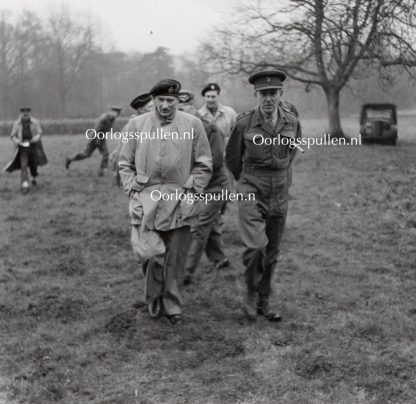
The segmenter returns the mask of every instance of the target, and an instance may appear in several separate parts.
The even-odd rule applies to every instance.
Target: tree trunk
[[[325,88],[325,92],[327,100],[328,109],[329,129],[329,133],[331,137],[336,138],[344,138],[345,136],[343,131],[341,125],[339,110],[339,106],[340,90],[334,87],[330,87],[326,89]]]

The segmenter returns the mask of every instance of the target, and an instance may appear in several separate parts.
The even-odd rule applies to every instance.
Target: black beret
[[[29,111],[30,113],[31,109],[30,107],[21,107],[20,110],[20,112]]]
[[[120,113],[122,110],[123,109],[117,106],[113,106],[112,108],[111,106],[111,110],[115,111],[120,114]]]
[[[151,100],[151,95],[148,93],[145,93],[141,94],[131,101],[130,105],[131,107],[132,108],[136,110],[143,107],[148,104]]]
[[[274,89],[282,88],[282,84],[286,78],[286,73],[280,70],[265,70],[256,72],[251,74],[248,79],[249,83],[254,85],[255,90],[259,90]]]
[[[220,87],[217,83],[211,82],[213,83],[208,83],[202,90],[201,92],[202,96],[205,96],[205,93],[208,91],[217,91],[218,94],[220,94]]]
[[[149,92],[151,96],[159,96],[157,95],[166,96],[173,96],[178,97],[181,88],[181,84],[176,80],[172,79],[165,79],[160,81],[149,91]]]
[[[179,94],[179,102],[182,103],[186,103],[190,102],[194,100],[194,93],[191,92],[187,90],[181,90]]]

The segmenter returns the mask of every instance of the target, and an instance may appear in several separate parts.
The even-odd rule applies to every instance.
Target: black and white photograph
[[[416,404],[416,0],[0,0],[0,404]]]

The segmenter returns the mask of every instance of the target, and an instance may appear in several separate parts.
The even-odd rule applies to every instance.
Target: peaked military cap
[[[178,97],[181,88],[181,84],[176,80],[172,79],[164,79],[160,81],[149,91],[149,92],[151,96],[171,96]]]
[[[272,69],[274,70],[264,70],[255,72],[250,75],[248,79],[249,83],[254,85],[255,90],[259,90],[276,89],[283,87],[283,83],[286,78],[286,73],[280,70]]]
[[[111,110],[115,111],[120,114],[120,113],[122,110],[123,109],[117,106],[113,106],[112,108],[111,106]]]
[[[30,113],[31,109],[30,107],[21,107],[20,109],[20,113],[21,112],[29,111]]]
[[[211,82],[213,83],[208,83],[202,90],[201,92],[202,96],[205,96],[205,93],[209,91],[217,91],[218,94],[220,94],[220,87],[217,83]]]
[[[148,104],[151,100],[151,95],[148,93],[145,93],[141,94],[131,101],[130,105],[131,107],[132,108],[136,110],[143,107]]]
[[[194,99],[194,93],[190,92],[192,91],[185,90],[181,90],[179,93],[179,102],[182,103],[188,103],[193,101]]]

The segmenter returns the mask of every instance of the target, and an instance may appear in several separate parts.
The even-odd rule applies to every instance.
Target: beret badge
[[[271,79],[271,78],[267,76],[266,79],[265,78],[267,84],[270,84],[272,80]]]

